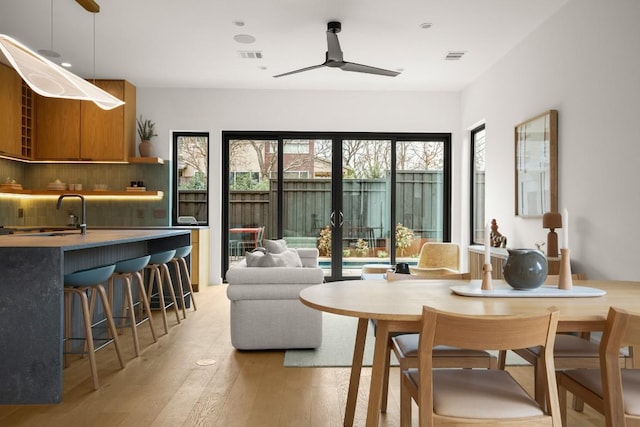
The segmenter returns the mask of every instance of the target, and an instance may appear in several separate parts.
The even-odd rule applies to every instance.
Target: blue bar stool
[[[65,323],[64,352],[64,367],[69,366],[68,355],[72,353],[71,340],[81,340],[85,341],[90,364],[93,386],[96,391],[99,387],[97,367],[94,353],[113,341],[121,368],[126,367],[119,345],[116,327],[112,317],[112,312],[106,292],[102,284],[108,280],[115,270],[115,264],[106,266],[78,271],[64,276]],[[92,328],[103,321],[93,324],[92,317],[93,311],[89,309],[88,296],[95,296],[94,291],[98,294],[103,305],[105,318],[111,335],[106,338],[94,338]],[[71,337],[72,305],[72,295],[78,296],[81,303],[84,329],[85,333],[84,337]],[[105,341],[96,347],[94,341]]]
[[[142,257],[120,261],[115,264],[115,271],[109,280],[109,302],[113,308],[114,284],[121,283],[124,289],[124,302],[122,312],[122,316],[114,316],[114,318],[120,318],[124,321],[128,320],[128,323],[131,329],[136,358],[140,355],[140,347],[137,326],[145,322],[148,322],[154,342],[158,341],[153,323],[149,301],[144,285],[144,281],[140,272],[148,265],[151,257],[148,255]],[[131,285],[134,278],[136,279],[138,286],[139,301],[134,303],[133,298],[133,294]],[[134,306],[142,304],[142,310],[139,310],[139,317],[137,320]],[[115,279],[120,279],[119,283]]]
[[[150,299],[157,297],[159,300],[159,304],[161,311],[165,333],[168,333],[168,322],[166,313],[166,309],[173,306],[178,324],[180,323],[179,311],[173,284],[167,264],[174,258],[176,250],[167,251],[151,254],[149,262],[145,269],[150,271],[147,293]],[[169,291],[170,297],[169,301],[165,298],[164,291],[165,285]]]
[[[192,249],[192,245],[187,245],[176,249],[176,253],[171,261],[171,263],[175,268],[179,292],[182,304],[183,318],[186,318],[186,308],[185,297],[190,296],[194,311],[197,311],[190,275],[185,257],[191,253]],[[182,279],[183,274],[189,290],[184,290]]]

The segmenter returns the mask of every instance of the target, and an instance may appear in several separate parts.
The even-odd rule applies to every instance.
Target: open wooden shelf
[[[164,160],[162,158],[154,157],[131,157],[128,159],[129,163],[136,164],[164,164]]]
[[[154,190],[142,191],[128,191],[124,190],[120,191],[115,191],[111,190],[105,191],[83,190],[79,191],[73,190],[32,190],[24,189],[20,190],[16,189],[2,189],[0,193],[25,195],[44,196],[58,196],[64,194],[79,194],[85,196],[116,196],[145,197],[162,198],[164,194],[163,191]]]

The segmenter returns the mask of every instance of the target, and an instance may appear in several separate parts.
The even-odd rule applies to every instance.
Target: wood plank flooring
[[[238,352],[231,346],[229,332],[229,303],[226,297],[226,285],[202,287],[196,295],[198,311],[188,311],[186,319],[178,326],[173,315],[169,317],[171,330],[154,344],[147,325],[141,325],[140,332],[142,356],[135,359],[129,330],[124,332],[120,337],[127,361],[126,369],[120,370],[112,345],[97,353],[101,388],[93,392],[87,359],[77,359],[64,372],[64,388],[63,403],[55,405],[0,406],[0,426],[89,426],[94,427],[135,426],[234,426],[269,427],[273,426],[320,427],[342,425],[349,378],[349,368],[283,368],[284,351]],[[399,368],[393,368],[391,373],[390,396],[387,414],[381,414],[380,425],[390,427],[399,425]],[[569,409],[569,426],[592,427],[604,426],[604,418],[587,406],[582,414]],[[365,420],[370,368],[364,368],[362,376],[355,425],[363,427]],[[508,368],[528,389],[532,386],[532,367]],[[160,313],[154,313],[154,321],[158,332],[162,331]]]

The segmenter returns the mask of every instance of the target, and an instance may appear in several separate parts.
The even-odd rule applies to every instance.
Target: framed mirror
[[[557,110],[549,110],[515,126],[515,212],[517,216],[528,217],[539,217],[549,211],[558,211],[558,190],[557,141],[558,117]]]

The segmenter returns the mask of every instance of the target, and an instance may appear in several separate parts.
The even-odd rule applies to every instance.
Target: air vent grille
[[[448,51],[444,59],[452,61],[459,60],[464,56],[466,52],[464,51]]]
[[[239,56],[244,59],[262,59],[263,55],[261,51],[238,51]]]

